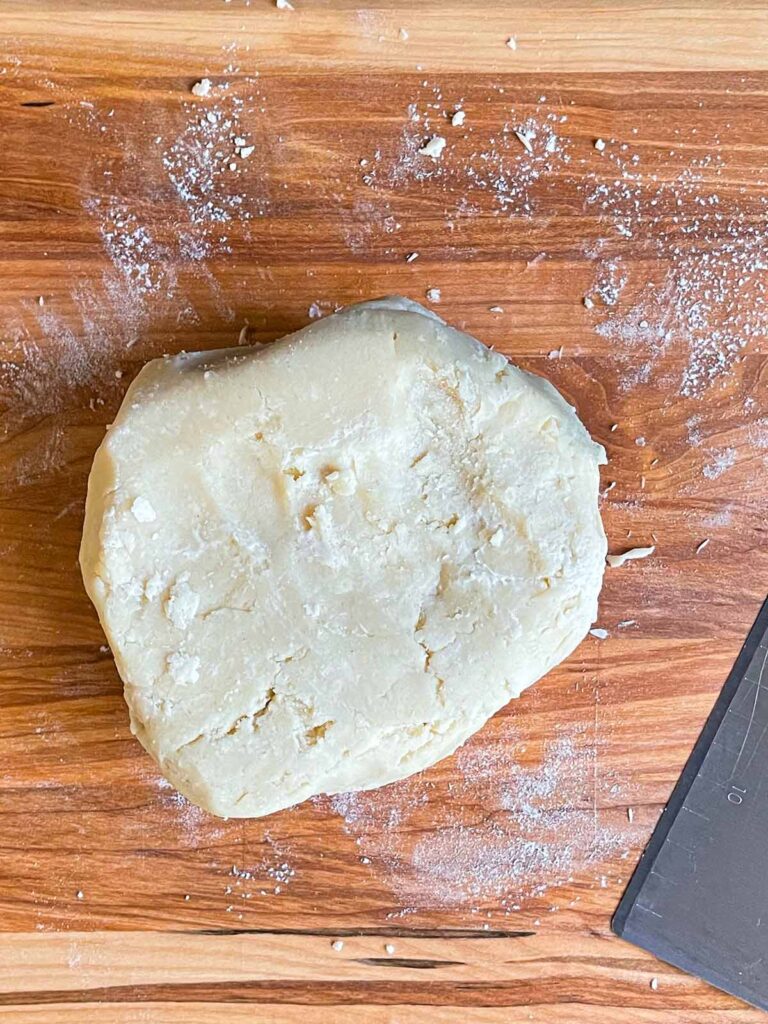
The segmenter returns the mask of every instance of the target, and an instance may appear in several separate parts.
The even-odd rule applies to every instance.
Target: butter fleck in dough
[[[95,458],[89,482],[81,560],[86,589],[97,608],[125,686],[133,731],[172,783],[190,800],[221,816],[262,816],[317,794],[376,787],[419,771],[451,753],[500,708],[572,652],[594,621],[607,548],[598,510],[599,466],[605,455],[555,389],[408,300],[393,298],[353,306],[266,347],[199,353],[152,361],[139,373]]]

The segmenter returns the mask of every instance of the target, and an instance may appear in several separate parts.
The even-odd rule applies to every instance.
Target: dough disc
[[[148,363],[134,381],[95,458],[89,482],[81,562],[86,588],[99,613],[125,687],[133,731],[169,779],[188,799],[222,816],[262,816],[317,794],[377,787],[425,768],[451,753],[501,707],[572,652],[595,618],[606,548],[598,507],[599,466],[605,455],[555,389],[408,300],[388,299],[349,308],[269,346],[183,355]]]

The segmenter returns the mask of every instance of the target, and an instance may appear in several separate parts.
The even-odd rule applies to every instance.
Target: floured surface
[[[602,802],[627,793],[626,780],[609,767],[599,770],[600,740],[588,729],[558,728],[539,751],[529,752],[528,744],[507,727],[482,742],[472,741],[458,753],[455,773],[448,787],[448,801],[436,801],[436,785],[423,775],[373,793],[347,793],[331,798],[327,805],[343,818],[345,831],[355,838],[362,860],[371,865],[371,871],[385,877],[410,915],[429,907],[471,906],[471,913],[496,922],[519,915],[531,899],[548,912],[568,906],[570,900],[555,895],[572,881],[573,870],[593,870],[592,883],[605,888],[608,880],[600,867],[613,856],[625,856],[630,839],[627,824],[616,814],[609,823],[597,817],[589,804],[591,795]],[[469,805],[486,811],[476,820],[467,821],[462,809]]]
[[[223,816],[248,817],[268,814],[318,793],[372,788],[411,774],[447,756],[501,707],[572,652],[595,618],[606,547],[596,502],[603,452],[555,390],[413,304],[387,300],[352,307],[264,350],[205,353],[149,364],[137,379],[93,463],[81,557],[85,583],[99,612],[125,683],[134,731],[171,781],[190,799]]]
[[[673,1002],[688,1019],[743,1018],[745,1011],[680,975],[662,975],[656,992],[641,961],[629,974],[625,945],[607,938],[609,916],[765,593],[766,454],[765,269],[766,76],[758,73],[524,74],[538,55],[555,62],[568,44],[558,9],[544,38],[525,28],[532,11],[485,5],[498,21],[468,33],[466,5],[382,13],[296,3],[294,13],[243,0],[181,0],[161,18],[132,2],[69,18],[62,41],[60,4],[13,4],[14,32],[0,58],[0,110],[8,143],[0,153],[0,346],[2,517],[0,524],[0,844],[6,852],[0,883],[4,927],[11,929],[240,929],[312,932],[329,952],[332,928],[378,935],[361,953],[348,937],[342,956],[386,960],[385,942],[395,942],[397,957],[466,959],[409,946],[399,935],[460,930],[532,931],[539,980],[447,990],[443,971],[366,964],[375,986],[309,983],[306,990],[249,987],[248,999],[281,999],[303,1020],[313,999],[319,1021],[340,1016],[339,998],[405,1017],[424,999],[474,999],[505,1019],[572,1021],[582,1000],[584,1020],[619,1020],[629,1006],[667,1020]],[[363,297],[394,292],[425,300],[442,316],[558,386],[608,453],[601,506],[612,552],[656,544],[653,556],[606,573],[596,629],[573,656],[487,722],[466,750],[409,781],[350,798],[344,815],[322,798],[256,821],[215,819],[171,790],[130,732],[121,684],[76,566],[88,469],[131,381],[148,359],[230,345],[246,323],[245,343],[270,342]],[[703,2],[684,11],[711,49],[734,44],[725,67],[743,57],[741,11]],[[669,57],[669,3],[622,16],[637,18]],[[363,48],[366,73],[333,72],[338,46]],[[578,4],[569,13],[580,46],[600,47]],[[601,953],[596,960],[574,957],[577,934],[589,931]],[[536,845],[523,876],[505,853],[529,840]],[[327,61],[323,73],[292,63],[298,45]],[[504,939],[503,961],[516,971],[526,939]],[[415,153],[435,134],[447,140],[438,162]],[[403,1011],[376,1004],[386,985],[409,1004]],[[481,44],[493,70],[461,72]],[[245,991],[220,988],[224,1019]],[[147,1000],[158,991],[112,988],[113,997]],[[192,96],[190,86],[206,75],[214,83],[207,97]],[[269,69],[276,38],[285,57],[279,75]],[[507,837],[501,850],[483,840],[496,827]],[[563,811],[572,839],[550,828]],[[240,160],[233,135],[257,148]],[[479,1008],[459,1006],[455,1019],[475,1019]]]

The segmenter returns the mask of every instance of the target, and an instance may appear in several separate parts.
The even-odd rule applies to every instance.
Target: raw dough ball
[[[361,304],[316,323],[268,347],[206,352],[153,361],[136,378],[94,461],[89,483],[81,562],[86,587],[98,611],[124,682],[133,731],[171,781],[187,798],[221,816],[265,815],[317,794],[376,787],[416,772],[451,753],[502,706],[572,652],[594,620],[607,547],[598,511],[598,467],[605,455],[555,389],[406,299]]]

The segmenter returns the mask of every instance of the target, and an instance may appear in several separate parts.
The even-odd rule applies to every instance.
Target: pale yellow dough
[[[136,379],[95,457],[89,482],[81,560],[85,585],[98,611],[124,683],[133,731],[169,779],[187,798],[221,816],[266,815],[316,794],[376,787],[418,771],[448,755],[500,708],[574,650],[595,618],[607,546],[598,511],[599,469],[605,455],[554,388],[407,300],[378,300],[326,318],[268,347],[199,353],[149,362]]]

